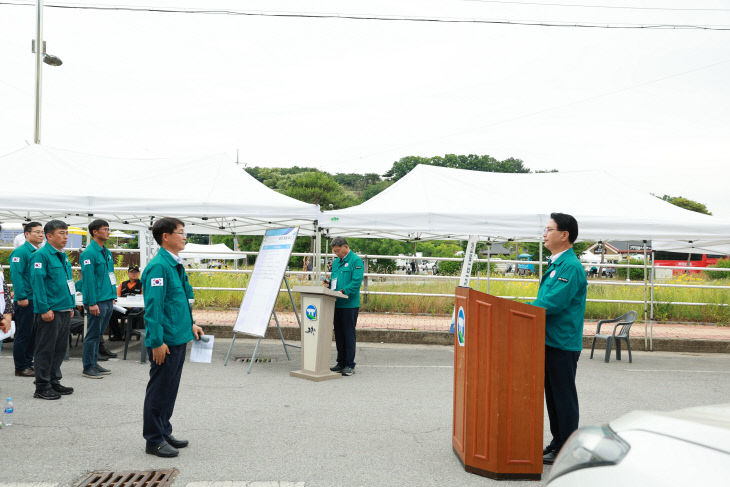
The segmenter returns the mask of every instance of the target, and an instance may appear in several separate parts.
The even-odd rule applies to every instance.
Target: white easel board
[[[233,329],[234,331],[262,338],[265,334],[291,254],[298,231],[297,227],[267,230],[242,302],[236,322]]]

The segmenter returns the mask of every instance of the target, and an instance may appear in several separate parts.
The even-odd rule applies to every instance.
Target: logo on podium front
[[[463,307],[460,306],[458,312],[456,322],[456,330],[457,338],[459,346],[464,346],[465,342],[465,313]]]
[[[317,310],[316,306],[312,305],[308,305],[305,311],[306,318],[307,317],[310,321],[314,321],[317,320]]]

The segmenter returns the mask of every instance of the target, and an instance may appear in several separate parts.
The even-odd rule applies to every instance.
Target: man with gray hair
[[[324,284],[333,290],[342,292],[347,298],[340,298],[335,302],[334,329],[337,351],[337,364],[329,369],[334,372],[341,372],[343,376],[354,375],[356,343],[356,326],[360,303],[360,288],[364,273],[364,268],[362,259],[351,251],[345,237],[335,237],[332,242],[332,250],[337,258],[332,264],[331,279]]]
[[[33,253],[30,277],[33,294],[35,341],[35,380],[36,390],[33,397],[49,400],[59,399],[61,395],[73,394],[73,388],[64,386],[60,382],[62,378],[61,367],[68,345],[71,314],[75,306],[75,285],[73,279],[71,264],[63,250],[68,242],[68,227],[65,222],[58,220],[51,220],[43,227],[47,244]]]

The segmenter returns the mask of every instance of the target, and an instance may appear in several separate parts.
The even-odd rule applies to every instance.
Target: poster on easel
[[[298,227],[291,227],[266,230],[259,253],[233,328],[233,331],[261,338],[265,335],[291,254],[298,231]]]

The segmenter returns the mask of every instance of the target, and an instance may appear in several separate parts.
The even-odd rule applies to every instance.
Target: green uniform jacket
[[[546,345],[558,349],[572,351],[581,351],[583,342],[583,330],[587,289],[587,282],[583,267],[571,247],[560,255],[556,261],[549,264],[542,278],[537,298],[532,304],[546,309]]]
[[[32,286],[30,280],[30,272],[32,256],[37,250],[32,244],[26,241],[24,244],[13,250],[10,256],[10,276],[13,284],[14,298],[14,302],[20,301],[26,299],[32,299]]]
[[[30,280],[33,291],[34,313],[43,314],[50,310],[55,311],[72,310],[75,306],[75,296],[71,294],[68,284],[68,281],[73,279],[71,265],[65,253],[57,250],[51,244],[48,243],[33,253],[30,275]]]
[[[146,348],[159,348],[163,343],[169,346],[181,345],[195,338],[192,331],[193,319],[188,300],[194,297],[193,290],[188,281],[188,277],[184,269],[170,252],[161,247],[156,256],[152,258],[144,270],[141,280],[144,291],[146,337],[145,342]]]
[[[342,259],[335,259],[332,266],[331,283],[336,280],[336,286],[333,290],[340,291],[349,297],[346,299],[337,299],[335,303],[335,308],[358,308],[360,305],[360,287],[363,279],[364,271],[364,265],[362,259],[351,251]]]
[[[81,265],[83,302],[85,306],[92,306],[104,301],[117,299],[116,286],[116,278],[113,284],[109,275],[114,273],[114,262],[110,251],[104,246],[100,246],[96,241],[92,240],[88,247],[81,253],[79,261]]]

